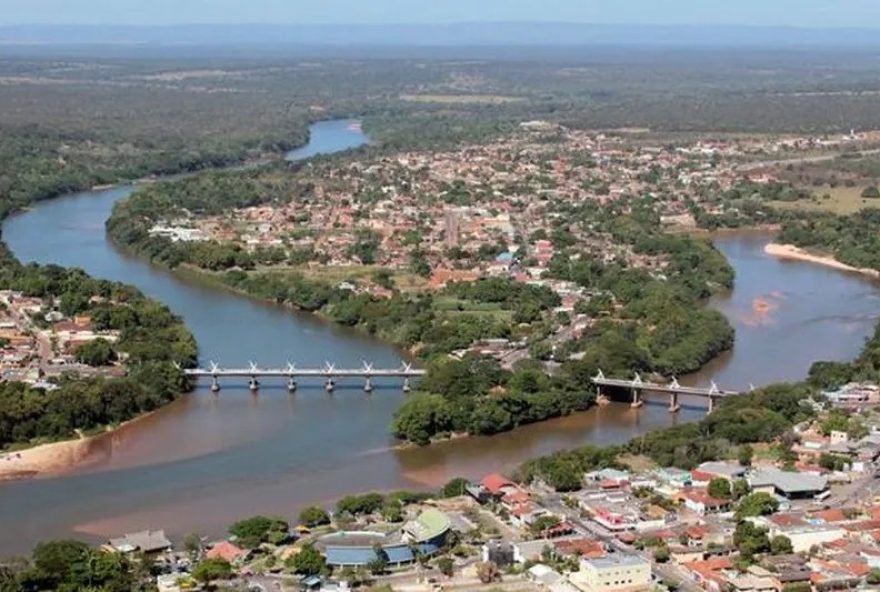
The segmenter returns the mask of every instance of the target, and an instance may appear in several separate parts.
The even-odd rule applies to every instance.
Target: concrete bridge
[[[683,386],[674,378],[667,384],[643,381],[638,373],[633,379],[625,379],[607,378],[600,369],[596,376],[592,378],[592,382],[597,388],[597,394],[602,397],[602,387],[611,387],[631,390],[632,394],[632,407],[640,407],[643,403],[641,396],[644,391],[669,394],[670,400],[669,412],[678,412],[681,408],[679,401],[679,395],[686,395],[702,397],[708,399],[708,412],[711,413],[714,409],[716,400],[741,394],[740,392],[719,389],[713,380],[708,388]]]
[[[377,377],[403,378],[403,391],[408,393],[411,389],[410,379],[424,376],[426,371],[405,363],[396,369],[374,368],[372,364],[364,362],[362,367],[353,369],[339,368],[327,362],[323,368],[298,368],[289,361],[285,368],[261,368],[251,361],[248,368],[223,368],[212,361],[208,369],[199,368],[183,370],[185,375],[197,378],[212,378],[211,390],[217,393],[220,389],[220,379],[226,377],[248,378],[250,391],[258,392],[261,378],[282,378],[287,380],[287,387],[290,392],[297,391],[297,378],[325,378],[325,390],[332,392],[336,385],[336,381],[341,378],[363,378],[365,393],[373,390],[372,378]]]

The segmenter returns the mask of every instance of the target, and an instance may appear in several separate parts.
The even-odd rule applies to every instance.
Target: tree
[[[395,413],[392,423],[392,431],[395,436],[424,446],[429,443],[432,436],[445,431],[449,431],[452,427],[452,413],[447,401],[440,395],[424,393],[416,393],[405,401]]]
[[[655,561],[659,563],[666,563],[670,558],[670,553],[669,548],[665,545],[660,545],[655,548],[653,553]]]
[[[861,196],[863,198],[869,199],[873,199],[880,198],[880,189],[876,186],[872,185],[867,187],[862,191]]]
[[[745,479],[739,479],[734,481],[732,487],[732,497],[734,500],[738,500],[749,494],[750,489],[749,484]]]
[[[708,487],[708,494],[713,497],[723,499],[729,499],[732,497],[732,493],[730,481],[724,478],[717,477],[710,480]]]
[[[776,555],[789,554],[793,552],[792,544],[790,539],[783,535],[779,535],[772,538],[770,542],[770,550],[772,554]]]
[[[377,511],[385,505],[385,499],[382,494],[373,492],[361,495],[351,495],[341,498],[337,503],[337,511],[340,513],[349,514],[353,516],[364,514],[371,514]]]
[[[742,558],[746,561],[751,562],[756,554],[768,552],[771,548],[771,544],[767,534],[767,529],[758,527],[747,521],[741,521],[737,525],[734,535],[734,544],[740,552]]]
[[[232,574],[232,568],[227,560],[220,558],[209,558],[200,562],[192,569],[192,577],[198,581],[206,584],[218,580],[225,580],[230,578]]]
[[[470,484],[469,480],[462,477],[456,477],[447,482],[442,489],[442,493],[443,497],[454,497],[466,494],[466,487]]]
[[[183,542],[185,551],[189,554],[191,560],[193,561],[200,556],[202,549],[202,537],[197,533],[193,532],[186,535]]]
[[[388,564],[388,554],[379,542],[373,545],[374,557],[366,566],[369,571],[374,575],[381,575],[386,571]]]
[[[496,564],[490,561],[478,563],[476,567],[478,577],[483,584],[490,584],[500,579],[500,573]]]
[[[754,453],[753,447],[749,444],[744,444],[739,448],[738,453],[738,460],[741,465],[745,467],[751,466]]]
[[[880,585],[880,568],[875,568],[870,570],[870,571],[866,577],[866,582],[870,585]]]
[[[779,504],[777,500],[771,495],[765,492],[755,492],[744,497],[740,500],[736,510],[736,516],[739,521],[747,517],[753,517],[772,514],[777,511]]]
[[[312,543],[307,543],[303,545],[298,553],[288,560],[288,566],[294,573],[302,575],[317,575],[323,573],[326,569],[326,560]]]
[[[543,515],[536,518],[530,526],[531,532],[536,535],[541,535],[550,529],[560,524],[560,519],[553,515]]]
[[[258,547],[261,543],[269,543],[278,544],[288,537],[289,529],[288,522],[281,518],[271,518],[264,516],[256,516],[236,522],[229,528],[229,532],[237,537],[237,543],[243,547],[251,549]]]
[[[308,527],[313,527],[330,523],[330,517],[328,512],[319,506],[310,506],[302,510],[299,515],[299,522]]]
[[[77,360],[81,363],[94,367],[107,366],[117,359],[117,355],[109,341],[103,338],[99,338],[88,342],[78,347],[75,352]]]
[[[444,556],[437,559],[436,564],[441,573],[447,576],[447,577],[451,577],[454,573],[454,560],[448,556]]]

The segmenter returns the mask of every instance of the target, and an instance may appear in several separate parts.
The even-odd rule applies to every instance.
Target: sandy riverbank
[[[764,251],[769,255],[785,259],[804,261],[821,265],[841,270],[863,274],[876,278],[880,278],[880,273],[876,270],[868,268],[858,268],[843,263],[829,256],[824,256],[812,254],[802,249],[792,245],[780,244],[771,242],[765,246]]]
[[[75,440],[70,440],[50,443],[14,452],[0,453],[0,481],[32,478],[57,474],[67,471],[84,463],[89,457],[93,449],[93,437],[88,437]]]

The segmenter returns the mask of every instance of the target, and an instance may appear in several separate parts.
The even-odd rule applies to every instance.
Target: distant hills
[[[0,26],[0,44],[16,45],[219,46],[370,46],[379,47],[412,46],[430,47],[547,46],[553,47],[594,45],[683,47],[690,46],[715,47],[824,47],[857,48],[880,47],[880,31],[868,29],[817,29],[785,27],[738,26],[570,24],[569,23],[482,23],[371,25],[273,25],[259,24],[148,26],[128,25],[97,26],[37,25]]]

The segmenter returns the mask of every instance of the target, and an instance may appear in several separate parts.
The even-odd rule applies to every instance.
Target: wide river
[[[582,443],[619,443],[647,430],[701,417],[703,411],[691,407],[672,417],[659,402],[634,411],[621,403],[489,438],[463,439],[421,449],[397,449],[388,429],[392,413],[405,397],[397,383],[384,382],[369,396],[354,382],[328,396],[316,382],[289,396],[280,384],[266,384],[258,395],[252,395],[243,383],[227,382],[217,396],[204,386],[148,417],[94,441],[88,463],[62,476],[0,484],[0,555],[25,552],[38,540],[71,535],[97,539],[143,528],[161,528],[178,537],[192,531],[218,536],[231,521],[258,512],[293,517],[305,503],[326,503],[348,492],[436,486],[455,475],[476,476],[510,467],[527,458]],[[252,359],[264,365],[282,365],[289,359],[301,366],[333,363],[359,366],[364,359],[385,367],[400,364],[401,353],[384,344],[300,314],[200,285],[118,252],[105,237],[104,224],[114,203],[134,191],[132,186],[86,192],[48,201],[6,220],[2,237],[21,260],[81,267],[92,275],[133,284],[179,313],[198,339],[201,359],[239,366]],[[784,263],[763,255],[767,234],[737,234],[715,240],[737,270],[736,290],[713,302],[737,327],[736,348],[690,382],[716,378],[721,387],[738,388],[803,377],[814,359],[848,359],[856,355],[873,326],[880,296],[876,285],[862,277],[803,263]],[[350,121],[315,123],[309,145],[288,155],[295,160],[357,146],[367,139]]]

